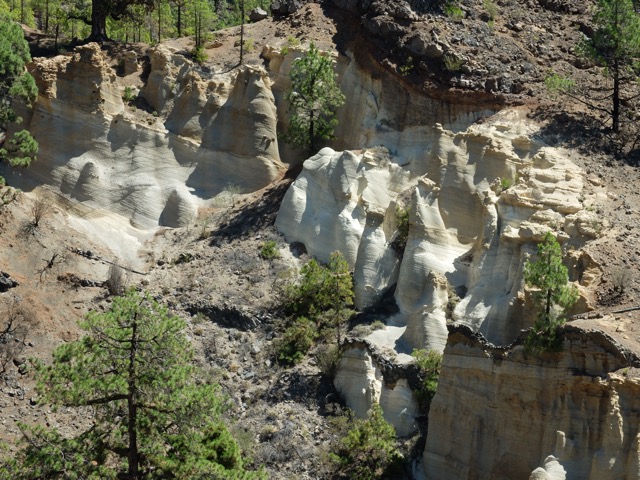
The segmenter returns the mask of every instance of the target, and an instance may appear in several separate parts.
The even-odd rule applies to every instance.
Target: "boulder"
[[[5,292],[9,290],[11,288],[13,288],[19,285],[18,282],[12,279],[9,274],[4,272],[0,271],[0,292]]]
[[[125,76],[130,75],[139,71],[139,66],[136,51],[127,51],[124,56],[124,72]]]
[[[254,9],[249,12],[249,18],[252,23],[254,23],[265,19],[268,17],[268,13],[264,10],[263,9],[258,7]]]
[[[444,51],[441,45],[436,41],[430,39],[420,34],[416,34],[410,41],[408,47],[411,52],[420,56],[425,56],[431,59],[438,59],[443,57]]]
[[[279,0],[271,3],[271,10],[272,14],[277,15],[282,15],[286,16],[296,12],[296,11],[302,7],[305,2],[300,0]]]

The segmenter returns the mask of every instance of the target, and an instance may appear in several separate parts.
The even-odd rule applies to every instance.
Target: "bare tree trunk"
[[[244,43],[244,29],[245,19],[244,21],[245,15],[245,0],[241,0],[241,21],[240,44],[240,65],[243,65]]]
[[[308,153],[312,154],[315,153],[315,146],[314,123],[314,113],[312,109],[310,112],[309,133],[309,144],[310,152]]]
[[[613,99],[612,122],[612,128],[614,132],[619,132],[620,106],[620,70],[618,60],[616,59],[613,65]]]
[[[106,24],[107,14],[101,7],[101,2],[98,0],[93,0],[92,4],[91,25],[91,32],[88,41],[103,42],[109,40],[106,30]]]
[[[136,378],[135,363],[137,351],[137,319],[133,318],[131,345],[129,354],[128,383],[127,406],[128,404],[128,438],[129,442],[128,463],[128,475],[131,480],[135,480],[140,478],[139,467],[139,458],[137,442],[137,411]]]
[[[177,31],[178,37],[182,37],[181,22],[182,9],[180,5],[178,5],[177,8]]]

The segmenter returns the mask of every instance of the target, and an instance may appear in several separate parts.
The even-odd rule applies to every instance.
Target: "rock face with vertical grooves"
[[[637,375],[638,359],[601,332],[584,330],[568,325],[563,328],[563,352],[525,356],[521,340],[508,347],[495,347],[465,326],[451,327],[437,392],[431,404],[428,435],[423,459],[426,478],[561,479],[608,480],[637,477],[639,469],[640,409],[640,380]]]
[[[403,144],[390,144],[361,151],[339,152],[326,148],[305,162],[303,170],[284,198],[275,224],[288,240],[303,242],[311,255],[326,261],[332,251],[340,250],[356,273],[356,306],[363,307],[374,303],[386,289],[397,282],[396,299],[401,312],[392,323],[409,328],[402,340],[410,348],[443,349],[446,341],[446,318],[470,326],[498,345],[512,341],[532,321],[522,316],[525,299],[518,294],[522,289],[522,267],[526,258],[549,230],[560,233],[561,241],[582,241],[589,236],[575,226],[585,224],[590,213],[583,211],[579,198],[583,185],[583,172],[560,151],[532,139],[533,131],[512,114],[495,115],[490,122],[471,125],[465,132],[453,133],[436,124],[427,135],[413,139],[422,142],[422,152],[419,157],[403,155]],[[394,248],[393,241],[398,236],[396,207],[400,204],[410,209],[408,236],[402,257]]]
[[[583,172],[561,152],[535,138],[534,129],[512,112],[505,112],[456,134],[436,123],[425,136],[397,137],[398,142],[357,151],[336,152],[328,147],[304,162],[303,171],[285,195],[275,224],[288,240],[303,242],[310,254],[326,262],[332,250],[340,250],[354,270],[356,305],[361,308],[373,304],[393,284],[399,313],[386,319],[387,329],[369,339],[400,354],[410,354],[412,349],[443,350],[447,340],[447,323],[467,325],[497,344],[511,343],[534,320],[524,296],[522,270],[525,261],[549,230],[558,233],[560,241],[579,245],[595,235],[586,228],[593,214],[584,210],[579,199],[583,186]],[[373,385],[376,374],[364,351],[352,355],[340,365],[336,387],[361,416],[378,397],[376,387],[357,386],[362,382]],[[402,255],[393,247],[398,235],[397,206],[410,208],[408,237]],[[412,399],[398,396],[394,402],[403,402],[407,413],[412,410]],[[384,411],[396,428],[402,430],[399,417]],[[583,294],[579,308],[589,310],[591,299]],[[589,275],[581,275],[584,286]]]
[[[28,127],[40,143],[40,152],[27,177],[5,172],[12,184],[27,189],[42,183],[57,187],[65,196],[95,208],[114,212],[123,216],[136,228],[152,228],[160,224],[173,227],[186,226],[195,217],[198,207],[231,185],[244,193],[265,187],[283,173],[276,140],[276,108],[268,74],[260,67],[245,67],[232,74],[218,76],[210,80],[202,79],[190,61],[161,46],[150,51],[151,70],[136,102],[146,102],[153,114],[125,105],[121,97],[124,91],[98,44],[89,44],[78,48],[72,53],[48,59],[36,58],[30,68],[40,92],[32,111],[21,113]]]

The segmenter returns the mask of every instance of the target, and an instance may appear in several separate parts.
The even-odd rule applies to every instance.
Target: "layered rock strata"
[[[416,140],[425,146],[418,156],[403,157],[395,143],[359,151],[336,152],[328,147],[304,162],[303,171],[284,197],[275,226],[291,241],[302,241],[311,255],[326,261],[332,251],[340,250],[354,270],[356,305],[361,308],[375,303],[387,289],[396,283],[395,298],[400,312],[387,320],[384,334],[377,333],[369,340],[390,348],[397,354],[409,354],[413,348],[442,351],[447,340],[447,323],[466,324],[497,344],[507,344],[534,321],[524,293],[522,269],[528,256],[535,253],[535,246],[549,230],[555,232],[561,241],[578,248],[597,234],[597,219],[582,207],[583,173],[563,152],[535,139],[533,126],[524,124],[513,111],[500,114],[457,134],[437,124]],[[339,376],[353,380],[336,382],[337,388],[362,417],[377,397],[371,393],[377,388],[350,388],[357,377],[376,379],[376,369],[361,351],[340,366]],[[576,249],[569,260],[573,279],[586,285],[596,274],[577,265],[595,267]],[[409,209],[409,228],[403,252],[397,250],[399,209]],[[590,309],[590,297],[582,290],[580,309]],[[406,396],[403,408],[412,413],[414,400]],[[398,430],[407,432],[403,422],[394,424]]]
[[[140,81],[135,78],[119,79],[107,62],[107,57],[96,43],[77,48],[73,53],[48,59],[36,59],[30,68],[38,86],[39,95],[32,111],[24,115],[28,127],[40,144],[40,155],[26,177],[12,176],[11,184],[25,188],[47,182],[70,198],[96,208],[115,212],[129,219],[132,225],[139,228],[150,228],[160,224],[174,227],[187,225],[195,217],[199,204],[230,187],[246,192],[261,189],[283,173],[276,138],[276,109],[267,73],[259,67],[246,67],[234,73],[205,80],[199,75],[191,62],[163,47],[151,50],[151,72],[134,100],[136,108],[124,104],[122,98],[127,81]],[[135,75],[138,71],[129,65],[128,70]]]
[[[429,415],[429,430],[423,459],[426,478],[555,479],[607,479],[637,478],[639,469],[640,379],[637,374],[639,359],[601,332],[584,330],[568,325],[562,330],[563,348],[560,352],[526,356],[521,340],[508,347],[495,347],[466,327],[452,327],[444,354],[443,364],[437,392],[432,402]]]

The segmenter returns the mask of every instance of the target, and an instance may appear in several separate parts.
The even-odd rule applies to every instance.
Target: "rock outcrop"
[[[369,340],[391,348],[398,354],[409,354],[413,348],[442,351],[447,340],[447,323],[466,324],[497,344],[508,344],[535,321],[523,292],[522,268],[528,255],[535,253],[535,246],[549,230],[556,232],[561,240],[579,247],[593,235],[586,227],[590,213],[583,210],[579,199],[583,188],[583,172],[561,152],[533,138],[534,131],[511,113],[504,113],[457,134],[437,125],[419,139],[428,149],[405,158],[396,144],[356,151],[337,152],[327,147],[304,162],[303,171],[284,197],[275,225],[289,240],[303,242],[310,254],[326,262],[331,252],[339,249],[354,269],[356,307],[372,305],[389,288],[396,283],[395,298],[400,312],[387,320],[387,329]],[[356,377],[371,385],[377,374],[364,352],[356,352],[340,365],[336,387],[359,414],[364,415],[381,391],[378,387],[357,387]],[[398,208],[409,208],[409,232],[403,252],[397,252]],[[571,267],[573,279],[588,284],[593,276]],[[395,414],[384,412],[399,431],[407,431]],[[590,299],[584,294],[580,302],[581,309],[590,309]],[[412,411],[411,401],[408,397],[401,408]],[[571,260],[577,265],[582,262],[580,254]]]
[[[464,132],[456,134],[437,125],[421,141],[429,147],[418,156],[402,157],[394,143],[358,152],[347,151],[339,153],[326,148],[305,162],[302,173],[285,196],[276,223],[277,228],[290,240],[303,242],[311,255],[326,261],[333,250],[340,250],[356,273],[356,306],[363,307],[372,304],[389,287],[397,282],[396,299],[401,312],[391,322],[408,329],[402,339],[409,348],[430,348],[442,350],[446,341],[446,309],[450,308],[450,321],[469,325],[497,344],[509,343],[531,323],[522,316],[522,264],[548,230],[559,232],[561,239],[580,245],[588,236],[576,226],[584,216],[579,198],[582,190],[582,173],[562,152],[531,138],[534,132],[511,115],[498,116],[488,122],[471,126]],[[397,206],[410,206],[408,239],[402,257],[394,250],[393,241],[397,236]]]
[[[138,108],[126,106],[122,99],[125,81],[118,78],[98,45],[90,44],[76,49],[73,53],[48,59],[36,59],[30,68],[38,84],[39,95],[33,110],[22,115],[40,145],[40,153],[27,178],[6,173],[12,184],[27,189],[37,184],[48,183],[58,188],[67,197],[98,209],[116,212],[126,218],[136,228],[151,228],[160,224],[173,227],[184,226],[193,220],[200,205],[231,186],[243,192],[255,191],[269,184],[283,172],[276,137],[276,109],[267,73],[259,67],[245,67],[232,74],[219,75],[210,80],[202,79],[191,62],[163,47],[150,51],[151,70],[135,101]]]
[[[639,469],[640,409],[640,379],[637,375],[638,359],[601,332],[584,330],[568,325],[562,331],[563,351],[536,356],[526,355],[520,341],[508,347],[495,347],[466,327],[452,327],[444,354],[442,370],[437,391],[430,408],[428,436],[423,459],[426,478],[559,479],[579,479],[604,480],[637,477]]]
[[[393,364],[383,360],[380,354],[375,353],[375,348],[369,342],[351,341],[344,345],[339,367],[334,383],[337,389],[347,399],[347,404],[357,416],[364,418],[374,402],[381,405],[386,420],[395,427],[396,433],[400,436],[410,435],[417,430],[417,422],[416,417],[420,414],[418,402],[412,390],[416,385],[415,369]]]

